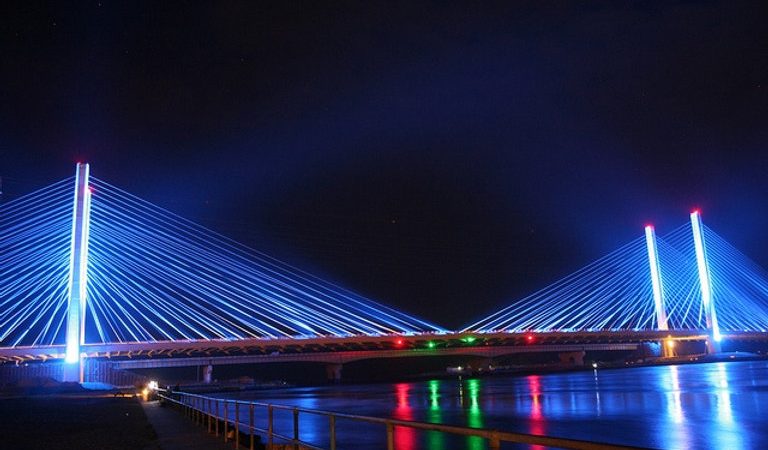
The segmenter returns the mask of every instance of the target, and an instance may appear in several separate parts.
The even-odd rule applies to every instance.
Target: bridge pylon
[[[78,163],[76,167],[74,199],[69,272],[65,362],[63,381],[76,382],[82,382],[82,372],[83,359],[80,351],[80,347],[84,341],[85,312],[87,291],[88,247],[91,192],[89,186],[89,165],[85,163]]]
[[[699,278],[702,302],[708,334],[706,344],[708,353],[718,353],[722,350],[720,345],[721,337],[718,324],[714,299],[712,292],[712,285],[708,262],[704,235],[700,212],[696,210],[690,214]]]
[[[645,236],[652,286],[652,290],[656,315],[657,329],[661,331],[668,331],[668,322],[665,305],[664,292],[661,273],[661,269],[658,256],[658,252],[657,241],[654,227],[648,224],[645,228]],[[669,347],[663,340],[660,344],[662,355],[666,357],[673,356],[673,348]]]
[[[658,257],[657,241],[655,231],[652,225],[645,226],[645,234],[652,285],[652,289],[657,322],[657,329],[664,331],[668,330],[668,324],[665,306],[661,273]]]

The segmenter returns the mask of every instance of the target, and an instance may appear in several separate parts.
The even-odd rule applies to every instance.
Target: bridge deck
[[[344,354],[344,359],[354,359],[353,354],[370,358],[373,351],[379,357],[411,356],[433,354],[492,354],[495,347],[517,348],[519,352],[572,350],[579,347],[597,349],[599,345],[636,344],[647,342],[656,342],[666,339],[704,341],[707,333],[703,330],[671,330],[667,331],[610,331],[588,332],[504,333],[472,333],[468,332],[436,334],[333,337],[321,337],[305,339],[254,339],[229,341],[224,340],[173,341],[100,344],[84,344],[81,350],[90,358],[135,359],[199,358],[236,356],[259,357],[264,361],[281,360],[332,360],[337,353],[336,361]],[[63,344],[56,346],[0,348],[0,361],[22,362],[26,361],[60,359],[64,357],[65,349]],[[754,340],[768,340],[768,333],[730,333],[725,339]]]

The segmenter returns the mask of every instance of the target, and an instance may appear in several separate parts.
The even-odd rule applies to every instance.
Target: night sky
[[[0,10],[0,169],[4,202],[74,174],[75,161],[89,161],[93,175],[201,224],[368,297],[453,329],[464,326],[584,265],[642,234],[642,226],[652,221],[661,235],[685,222],[692,207],[701,207],[706,224],[765,267],[768,261],[768,15],[758,2],[505,2],[501,3],[413,2],[277,2],[266,4],[223,2],[89,2],[3,3]]]

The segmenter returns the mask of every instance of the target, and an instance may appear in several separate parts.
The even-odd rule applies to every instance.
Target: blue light
[[[136,341],[265,338],[406,334],[445,330],[369,300],[246,247],[129,194],[93,177],[94,192],[89,246],[89,327],[85,330],[89,342],[132,342]]]
[[[65,361],[70,364],[80,362],[80,346],[83,342],[87,291],[88,248],[90,203],[89,174],[89,165],[78,163],[76,169],[74,196],[72,212],[69,282],[69,300],[67,316],[66,347]]]
[[[689,221],[661,238],[656,238],[657,248],[650,247],[647,228],[644,246],[641,238],[632,241],[617,250],[548,286],[466,327],[461,331],[479,333],[499,331],[521,333],[527,330],[546,331],[624,331],[657,330],[653,323],[661,324],[658,298],[663,309],[669,329],[690,330],[704,330],[708,328],[705,318],[710,309],[713,324],[712,339],[716,343],[722,339],[721,330],[742,331],[763,331],[768,325],[768,273],[711,230],[694,221]],[[706,275],[712,284],[704,283],[704,301],[700,280],[700,261],[705,261]],[[658,291],[654,282],[654,265],[658,272]],[[706,261],[701,256],[702,250],[706,250]],[[695,225],[701,233],[692,232]],[[705,309],[704,302],[714,307]],[[649,278],[649,261],[651,261],[651,273]],[[727,302],[716,300],[727,298]]]
[[[365,298],[242,245],[89,176],[87,164],[78,168],[76,180],[85,179],[81,202],[72,204],[72,177],[0,206],[0,225],[2,244],[0,271],[0,347],[64,345],[67,362],[79,362],[82,343],[218,340],[370,336],[441,335],[446,330]],[[768,327],[768,273],[703,224],[697,212],[689,223],[658,239],[652,228],[624,246],[556,282],[462,330],[477,333],[500,331],[512,333],[559,331],[634,331],[660,329],[666,321],[670,329],[697,330],[710,329],[713,342],[722,341],[721,331],[765,331]],[[83,219],[80,232],[72,225],[79,206]],[[86,189],[92,181],[96,191]]]
[[[81,198],[73,203],[72,178],[0,206],[3,254],[0,266],[0,347],[64,345],[66,362],[77,363],[81,358],[80,346],[84,343],[151,342],[165,340],[236,340],[250,338],[296,338],[407,335],[442,333],[446,330],[360,296],[244,246],[131,195],[95,178],[89,178],[87,165],[79,165],[74,180]],[[78,229],[72,213],[85,217]]]
[[[668,326],[665,309],[664,309],[662,289],[657,252],[657,247],[656,238],[653,226],[649,225],[645,227],[645,233],[649,262],[652,283],[654,303],[657,320],[657,326],[659,330],[667,330]]]
[[[522,333],[532,329],[541,332],[549,331],[653,329],[657,317],[654,302],[652,285],[648,272],[648,256],[645,237],[641,236],[620,248],[556,282],[465,328],[463,332],[504,331]]]
[[[695,211],[690,214],[694,241],[699,278],[701,292],[702,302],[707,323],[707,328],[711,330],[714,339],[717,343],[721,340],[714,301],[712,294],[712,286],[704,243],[701,219],[699,211]]]

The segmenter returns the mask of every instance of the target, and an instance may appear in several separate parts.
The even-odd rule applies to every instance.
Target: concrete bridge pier
[[[720,341],[715,333],[710,330],[710,331],[705,342],[707,354],[714,354],[721,353],[722,350]]]
[[[78,361],[73,363],[66,362],[62,364],[62,368],[61,377],[60,381],[67,382],[75,382],[80,383],[84,382],[84,362],[82,358]]]
[[[677,356],[676,343],[673,339],[669,339],[660,342],[662,357],[672,357]]]
[[[568,352],[563,352],[558,354],[561,363],[565,365],[584,366],[584,358],[587,353],[583,350],[580,351]]]
[[[203,384],[211,384],[213,377],[212,378],[213,371],[213,367],[212,363],[202,367],[203,380]]]
[[[337,383],[341,381],[342,377],[342,373],[343,365],[339,363],[335,364],[326,364],[326,375],[328,380]]]
[[[466,365],[467,369],[473,372],[485,372],[490,370],[497,365],[492,358],[475,358],[469,360]]]

